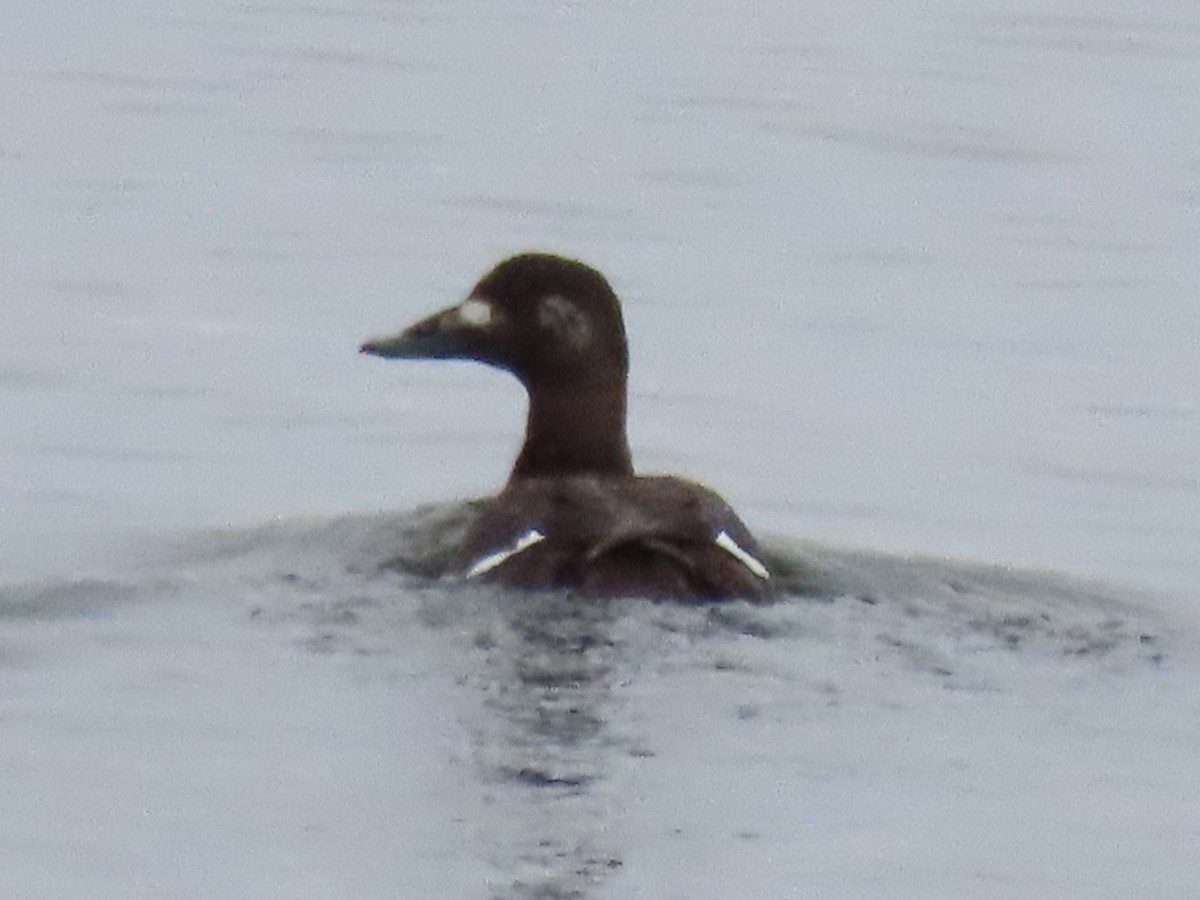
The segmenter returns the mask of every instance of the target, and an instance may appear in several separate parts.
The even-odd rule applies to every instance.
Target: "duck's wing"
[[[480,578],[516,587],[578,589],[590,595],[611,596],[631,595],[701,601],[739,597],[765,601],[773,596],[773,582],[749,530],[718,495],[698,485],[676,478],[574,478],[523,482],[512,486],[482,513],[462,545],[461,570],[467,578]]]

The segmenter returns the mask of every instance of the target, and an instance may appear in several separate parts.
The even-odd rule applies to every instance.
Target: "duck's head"
[[[581,262],[546,253],[525,253],[503,261],[484,276],[462,302],[420,320],[397,334],[371,339],[361,345],[361,352],[387,358],[476,360],[511,372],[527,386],[578,383],[624,383],[628,368],[628,349],[618,298],[602,274]]]

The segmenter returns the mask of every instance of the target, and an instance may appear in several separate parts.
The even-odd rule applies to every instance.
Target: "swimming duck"
[[[486,503],[457,550],[455,567],[460,576],[517,588],[574,590],[589,596],[635,596],[693,601],[741,598],[762,602],[774,598],[773,581],[752,534],[718,493],[677,476],[635,476],[626,433],[628,349],[619,300],[603,274],[582,262],[547,253],[524,253],[503,261],[484,276],[461,302],[425,318],[397,334],[365,341],[360,352],[385,358],[475,360],[512,373],[526,389],[529,402],[524,443],[503,491]]]

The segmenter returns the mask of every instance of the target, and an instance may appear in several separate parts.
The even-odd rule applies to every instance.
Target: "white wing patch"
[[[473,578],[484,574],[497,567],[513,556],[539,543],[545,539],[545,535],[535,528],[519,537],[511,546],[483,556],[471,565],[466,573],[466,578]]]
[[[739,545],[726,531],[722,530],[716,535],[715,544],[738,560],[752,573],[759,578],[764,580],[770,577],[769,571],[763,563]]]
[[[485,300],[477,298],[469,298],[460,304],[457,311],[459,320],[465,325],[476,328],[486,328],[491,324],[493,316],[492,305]]]

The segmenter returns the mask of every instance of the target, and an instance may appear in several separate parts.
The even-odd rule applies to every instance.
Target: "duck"
[[[620,301],[607,279],[596,269],[580,261],[551,253],[527,252],[505,259],[484,275],[460,302],[427,316],[396,333],[366,340],[359,351],[383,359],[475,361],[510,373],[523,385],[529,401],[523,443],[504,488],[485,502],[455,552],[451,570],[458,578],[522,590],[567,590],[585,597],[631,597],[696,602],[742,599],[763,604],[776,598],[775,583],[754,536],[725,500],[712,489],[682,477],[635,474],[627,436],[629,351]]]

